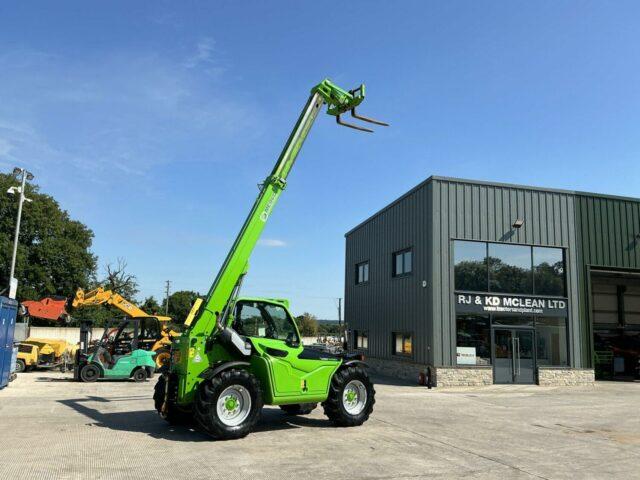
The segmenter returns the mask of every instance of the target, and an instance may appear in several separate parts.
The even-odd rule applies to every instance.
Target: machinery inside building
[[[638,366],[640,359],[640,272],[632,272],[605,270],[591,270],[591,289],[594,344],[594,359],[596,378],[605,379],[631,380],[639,375]]]

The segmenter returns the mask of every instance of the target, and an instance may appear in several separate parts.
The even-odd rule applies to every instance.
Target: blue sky
[[[323,318],[336,318],[335,298],[344,294],[344,232],[431,174],[638,196],[640,169],[640,5],[636,2],[551,1],[547,2],[368,1],[325,4],[307,1],[275,2],[12,2],[0,6],[0,171],[10,171],[16,163],[33,171],[42,190],[54,196],[71,215],[89,225],[95,233],[94,250],[103,264],[123,256],[139,279],[143,295],[162,296],[164,281],[171,278],[174,289],[207,290],[256,195],[256,185],[268,174],[311,88],[325,76],[348,88],[365,81],[369,94],[361,112],[389,121],[393,126],[368,135],[337,127],[331,117],[321,116],[310,136],[253,258],[244,294],[290,297],[294,313],[308,310]]]

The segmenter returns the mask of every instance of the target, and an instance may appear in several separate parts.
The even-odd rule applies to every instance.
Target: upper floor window
[[[358,284],[367,283],[369,280],[369,262],[363,262],[356,265],[356,276],[355,274],[356,282],[354,283]]]
[[[564,252],[562,249],[542,247],[533,247],[533,265],[535,293],[543,295],[566,296],[565,279],[565,267]]]
[[[515,244],[495,243],[455,240],[454,245],[454,266],[455,290],[520,294],[531,294],[555,296],[566,296],[565,252],[562,248],[544,247],[535,247]]]
[[[401,251],[393,253],[393,276],[395,277],[407,275],[412,272],[412,249],[406,249]]]
[[[532,250],[530,246],[515,245],[507,244],[489,243],[487,262],[489,267],[489,272],[490,292],[507,293],[529,294],[533,293],[532,256]]]
[[[483,242],[461,241],[454,241],[454,259],[455,289],[462,290],[482,292],[488,291],[487,250],[487,244]]]

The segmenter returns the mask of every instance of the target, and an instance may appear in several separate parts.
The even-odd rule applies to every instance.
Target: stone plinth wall
[[[491,385],[493,382],[493,376],[491,367],[473,367],[469,368],[441,367],[431,367],[432,381],[432,385],[441,387],[458,386],[472,386]],[[370,367],[372,372],[392,377],[399,378],[417,383],[420,373],[426,373],[429,368],[427,365],[415,363],[409,361],[395,360],[386,360],[368,357],[364,360]]]
[[[540,367],[538,370],[538,384],[542,386],[572,386],[593,385],[595,381],[595,374],[593,369],[550,368]]]
[[[427,371],[427,367],[428,366],[407,361],[395,360],[386,360],[368,357],[366,357],[364,362],[369,365],[372,372],[378,374],[402,379],[418,383],[419,374]]]
[[[435,367],[435,383],[437,387],[477,386],[493,385],[493,369],[489,366],[487,367]]]
[[[463,367],[431,367],[409,361],[380,359],[367,357],[365,360],[373,373],[402,379],[417,383],[420,374],[430,371],[432,385],[436,387],[483,386],[493,384],[493,370],[491,366]],[[538,384],[542,386],[570,386],[593,385],[595,381],[594,369],[553,368],[539,367],[538,372]]]

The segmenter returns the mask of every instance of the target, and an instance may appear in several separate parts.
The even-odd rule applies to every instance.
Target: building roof
[[[525,190],[556,193],[596,198],[602,198],[640,203],[640,198],[628,197],[597,193],[540,187],[516,184],[484,181],[432,175],[369,217],[345,233],[345,237],[349,235],[374,219],[412,194],[426,185],[434,181],[454,182],[464,184],[489,186]]]

